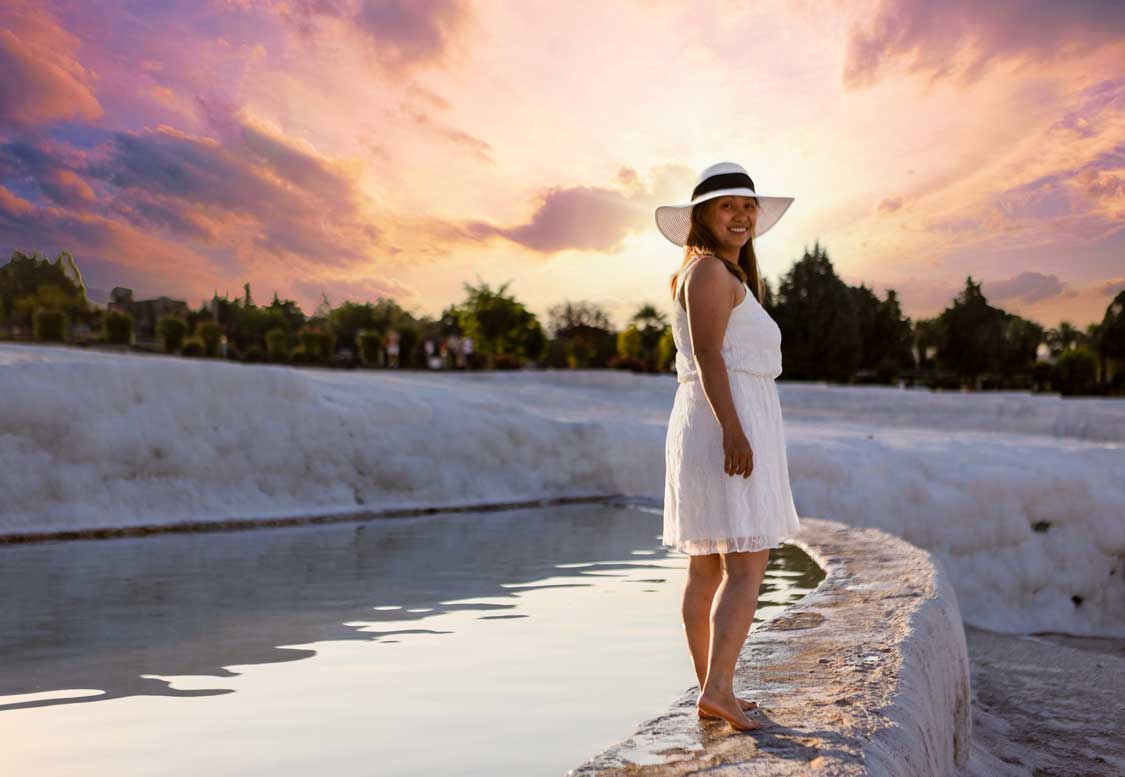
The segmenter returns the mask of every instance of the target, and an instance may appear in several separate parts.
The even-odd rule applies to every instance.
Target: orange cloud
[[[93,91],[94,76],[74,58],[73,53],[78,46],[78,40],[62,28],[52,14],[27,2],[16,0],[0,11],[0,100],[0,125],[12,128],[26,128],[68,119],[92,121],[102,117],[103,111]]]

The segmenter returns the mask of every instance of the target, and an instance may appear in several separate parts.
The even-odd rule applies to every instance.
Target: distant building
[[[133,299],[133,290],[125,287],[115,287],[110,294],[110,300],[107,305],[107,310],[129,313],[133,318],[135,335],[144,338],[156,338],[156,324],[163,317],[173,317],[187,320],[190,309],[185,301],[177,300],[164,296],[152,299],[138,301]]]
[[[132,289],[121,287],[114,287],[110,295],[110,300],[108,304],[108,309],[124,312],[128,312],[127,306],[132,305],[134,301]]]

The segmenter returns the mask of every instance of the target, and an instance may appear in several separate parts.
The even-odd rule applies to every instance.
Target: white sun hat
[[[689,235],[691,210],[694,206],[704,201],[722,196],[735,195],[754,197],[758,200],[759,209],[754,238],[760,237],[778,221],[794,201],[794,197],[761,195],[756,193],[754,183],[745,169],[736,163],[722,162],[706,168],[699,176],[693,189],[691,201],[683,204],[658,206],[655,211],[655,219],[659,231],[674,244],[682,246]]]

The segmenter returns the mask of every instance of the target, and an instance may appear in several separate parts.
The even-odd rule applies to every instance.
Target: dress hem
[[[683,540],[668,542],[662,542],[663,547],[670,547],[689,555],[709,555],[719,553],[752,552],[768,549],[776,549],[792,538],[792,535],[784,535],[776,538],[753,537],[732,539],[717,539]]]

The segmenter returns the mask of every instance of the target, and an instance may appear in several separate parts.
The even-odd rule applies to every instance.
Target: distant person
[[[775,380],[781,373],[781,330],[761,305],[762,287],[754,243],[782,217],[794,198],[759,195],[744,167],[721,162],[702,171],[687,203],[656,207],[656,223],[662,235],[685,251],[682,264],[671,280],[678,385],[667,428],[663,543],[690,556],[681,614],[700,690],[697,700],[698,716],[723,718],[735,730],[755,730],[763,725],[745,714],[758,704],[735,696],[733,678],[737,658],[751,626],[771,549],[796,533],[800,525],[790,488],[783,420]]]
[[[471,359],[473,351],[473,342],[471,337],[465,336],[462,340],[462,348],[461,350],[463,358],[463,366],[467,368],[471,365]]]

